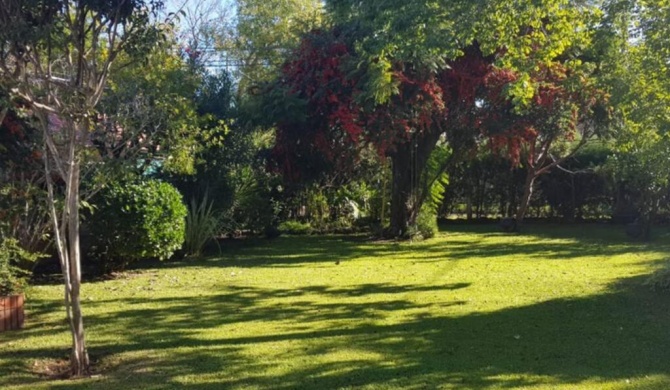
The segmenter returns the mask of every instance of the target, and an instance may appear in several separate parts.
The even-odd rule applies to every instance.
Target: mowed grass
[[[431,388],[458,389],[501,388],[556,389],[670,389],[670,292],[653,292],[642,282],[670,258],[670,241],[664,233],[650,243],[627,242],[620,228],[594,225],[575,226],[531,226],[521,235],[500,234],[495,227],[446,226],[437,238],[421,243],[374,243],[359,237],[332,236],[284,237],[270,241],[252,241],[224,249],[220,257],[190,262],[169,262],[131,272],[123,279],[85,283],[83,293],[88,343],[98,374],[89,379],[48,381],[33,372],[46,362],[67,358],[70,339],[60,301],[63,287],[56,285],[34,286],[28,293],[28,321],[25,330],[0,334],[0,388],[127,389],[420,389]]]

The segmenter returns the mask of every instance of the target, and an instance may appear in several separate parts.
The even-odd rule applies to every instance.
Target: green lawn
[[[131,272],[126,278],[84,284],[83,297],[90,352],[100,373],[91,379],[71,381],[46,381],[34,373],[46,361],[62,359],[68,355],[69,337],[60,302],[62,287],[55,285],[35,286],[28,293],[28,321],[25,331],[0,334],[0,388],[249,389],[339,388],[396,389],[444,388],[449,389],[505,388],[552,389],[670,389],[670,293],[653,292],[642,282],[670,256],[670,236],[662,234],[652,243],[629,243],[617,228],[585,225],[530,227],[525,235],[503,235],[494,227],[448,226],[437,238],[421,243],[372,243],[357,237],[329,236],[287,237],[224,248],[222,257],[193,262],[167,263]]]

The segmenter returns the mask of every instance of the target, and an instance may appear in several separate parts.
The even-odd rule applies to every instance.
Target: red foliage
[[[386,104],[373,104],[363,95],[361,88],[367,81],[346,35],[335,31],[315,31],[304,39],[294,58],[283,66],[281,86],[289,94],[306,102],[306,120],[287,119],[277,124],[277,137],[273,155],[278,170],[291,180],[300,179],[309,170],[324,168],[339,171],[353,169],[362,146],[372,144],[381,155],[389,155],[406,146],[410,138],[444,132],[451,143],[457,138],[473,140],[479,134],[490,140],[489,144],[494,151],[508,156],[514,164],[519,164],[524,153],[530,162],[545,140],[558,138],[568,140],[575,139],[578,125],[602,97],[595,88],[588,86],[570,89],[568,83],[574,75],[563,65],[556,63],[551,66],[541,65],[529,76],[537,87],[529,109],[522,115],[516,113],[505,88],[519,79],[514,71],[492,67],[493,57],[485,57],[476,44],[465,49],[462,56],[450,62],[440,72],[433,72],[409,63],[394,63],[391,74],[399,90]]]
[[[579,91],[569,89],[569,82],[572,75],[568,68],[557,62],[551,66],[541,65],[530,75],[532,81],[537,87],[530,106],[523,115],[514,113],[514,107],[510,97],[505,92],[505,87],[519,78],[511,70],[497,69],[487,75],[486,84],[488,105],[477,124],[483,134],[489,138],[491,148],[495,152],[507,155],[514,165],[519,165],[524,149],[528,165],[532,165],[537,153],[548,143],[558,140],[574,141],[576,137],[578,126],[590,113],[594,105],[605,99],[603,93],[590,85],[582,85]]]
[[[278,168],[287,178],[296,179],[301,177],[300,169],[317,162],[328,164],[335,170],[352,169],[361,146],[372,143],[380,155],[388,155],[404,144],[415,134],[419,136],[428,132],[443,132],[456,127],[473,129],[472,119],[469,115],[491,69],[492,57],[484,57],[476,44],[466,49],[463,56],[449,63],[448,67],[436,74],[425,69],[417,68],[412,64],[394,63],[392,73],[400,91],[385,104],[372,104],[366,100],[358,86],[365,83],[365,75],[356,69],[355,54],[343,35],[333,31],[317,31],[305,38],[292,61],[287,62],[283,68],[282,86],[292,95],[306,101],[307,121],[286,120],[277,124],[277,141],[273,153]],[[302,163],[294,164],[302,158]]]
[[[25,139],[25,135],[22,124],[18,120],[8,113],[5,117],[3,121],[0,125],[9,131],[11,135],[21,140]]]
[[[23,172],[41,168],[41,159],[42,155],[40,151],[36,149],[34,133],[34,129],[30,128],[28,123],[24,121],[11,110],[9,110],[0,124],[0,149],[4,149],[4,153],[0,153],[0,167],[5,167],[10,172]]]

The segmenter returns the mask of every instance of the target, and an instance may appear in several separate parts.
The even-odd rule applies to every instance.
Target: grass
[[[665,235],[648,244],[627,242],[618,229],[594,225],[530,227],[525,235],[501,235],[495,227],[450,226],[436,238],[422,243],[371,243],[356,237],[332,236],[287,237],[224,248],[221,257],[181,263],[168,262],[130,273],[126,279],[86,283],[83,290],[89,348],[100,372],[94,378],[50,382],[33,373],[42,362],[67,358],[69,337],[60,302],[62,287],[55,285],[34,286],[28,293],[28,324],[23,331],[0,334],[0,388],[19,389],[162,389],[166,388],[205,389],[416,389],[433,388],[456,389],[661,389],[670,388],[670,293],[653,292],[642,282],[670,257],[670,242]]]

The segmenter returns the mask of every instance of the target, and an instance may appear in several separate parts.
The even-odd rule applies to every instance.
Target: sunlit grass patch
[[[500,234],[495,227],[452,226],[444,228],[438,238],[418,243],[369,242],[362,237],[328,236],[288,237],[225,248],[221,256],[183,263],[169,262],[136,271],[132,277],[85,284],[83,291],[85,315],[91,356],[97,361],[98,377],[74,381],[46,381],[33,372],[34,362],[67,358],[69,337],[60,303],[61,286],[35,286],[29,291],[28,322],[24,331],[0,334],[0,388],[114,388],[281,389],[305,388],[410,389],[433,388],[457,389],[488,388],[571,389],[657,389],[670,388],[670,331],[670,298],[642,284],[670,256],[670,247],[662,237],[651,243],[630,243],[613,226],[530,227],[521,235]]]

